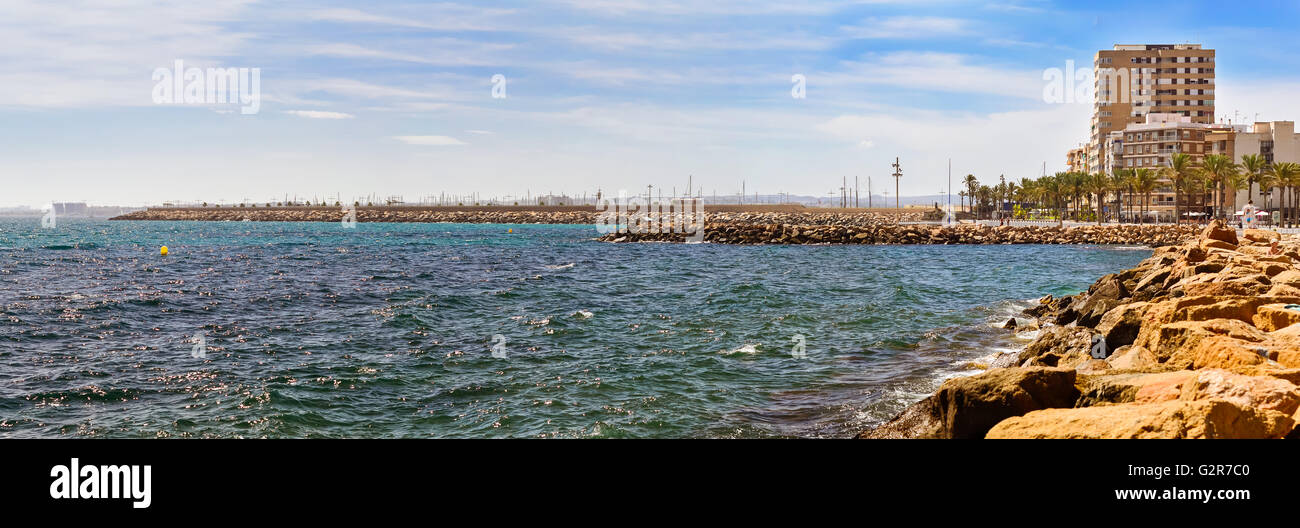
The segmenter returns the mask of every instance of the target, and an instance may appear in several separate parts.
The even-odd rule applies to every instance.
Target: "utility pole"
[[[868,176],[868,190],[869,204],[868,208],[873,208],[872,195],[871,178],[872,177]]]
[[[903,174],[902,173],[901,168],[898,157],[896,157],[896,161],[892,166],[895,172],[891,175],[896,178],[896,191],[895,195],[896,201],[896,209],[901,208],[900,202],[899,189],[899,182]]]

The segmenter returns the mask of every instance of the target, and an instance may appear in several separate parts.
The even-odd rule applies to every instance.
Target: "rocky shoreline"
[[[1161,247],[1135,268],[1101,278],[1086,292],[1062,298],[1045,297],[1024,313],[1027,325],[1040,325],[1039,335],[1020,353],[1001,353],[982,374],[948,380],[935,392],[881,426],[859,434],[864,438],[1300,438],[1300,317],[1300,241],[1270,231],[1246,230],[1243,237],[1216,222],[1185,244]]]
[[[1010,226],[986,227],[979,224],[961,224],[951,227],[875,222],[836,224],[820,224],[735,222],[711,222],[706,225],[704,241],[713,243],[746,244],[1091,244],[1159,246],[1177,244],[1196,236],[1197,228],[1190,226],[1158,225],[1088,225],[1069,227],[1043,226]],[[656,232],[652,233],[612,233],[601,236],[600,240],[610,242],[684,242],[687,234]]]

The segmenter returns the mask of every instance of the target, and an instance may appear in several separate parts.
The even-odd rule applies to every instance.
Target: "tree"
[[[1141,217],[1141,223],[1145,223],[1146,214],[1150,201],[1151,193],[1155,191],[1159,185],[1159,178],[1151,169],[1145,168],[1140,168],[1135,171],[1132,177],[1135,191],[1139,193],[1143,196],[1143,201]]]
[[[980,185],[978,181],[974,175],[968,173],[962,181],[966,188],[967,194],[971,201],[971,208],[972,212],[975,212],[975,202],[978,189]]]
[[[1295,189],[1300,183],[1300,164],[1289,162],[1275,162],[1269,171],[1276,180],[1277,184],[1282,190],[1280,202],[1285,222],[1289,227],[1295,218]],[[1291,199],[1291,203],[1288,203],[1288,195]]]
[[[1248,200],[1253,200],[1253,186],[1259,182],[1265,166],[1265,160],[1257,154],[1248,154],[1241,157],[1241,167],[1247,178],[1247,193]]]
[[[1176,224],[1181,221],[1182,189],[1185,182],[1191,173],[1192,167],[1192,159],[1187,153],[1176,153],[1171,155],[1168,166],[1170,170],[1166,174],[1173,183],[1175,194],[1174,219]]]
[[[1083,184],[1083,190],[1096,199],[1094,207],[1095,210],[1097,223],[1101,224],[1103,220],[1102,209],[1106,194],[1109,192],[1111,185],[1108,177],[1103,173],[1098,172],[1092,174],[1086,175]]]
[[[1217,197],[1214,201],[1213,208],[1215,218],[1223,218],[1227,215],[1222,209],[1226,202],[1226,190],[1240,172],[1240,168],[1226,155],[1211,154],[1204,157],[1200,173],[1211,186]]]

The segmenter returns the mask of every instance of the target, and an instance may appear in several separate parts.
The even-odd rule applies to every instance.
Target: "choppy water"
[[[702,437],[845,436],[888,418],[950,376],[969,373],[967,363],[1023,341],[991,327],[1042,294],[1080,291],[1098,277],[1136,264],[1150,252],[1141,249],[1055,246],[746,246],[598,243],[593,227],[429,224],[362,224],[355,231],[324,223],[225,223],[61,221],[56,230],[42,230],[37,219],[0,219],[0,437]],[[807,358],[791,357],[796,333],[805,336]],[[195,336],[206,340],[205,358],[193,358]],[[504,340],[505,360],[492,357],[493,346]]]

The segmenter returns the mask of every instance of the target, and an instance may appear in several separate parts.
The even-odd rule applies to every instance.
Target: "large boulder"
[[[1266,438],[1273,439],[1285,437],[1294,428],[1295,420],[1282,412],[1244,407],[1222,400],[1174,400],[1156,403],[1136,403],[1067,409],[1046,409],[1007,419],[994,426],[987,434],[986,438]]]
[[[1084,377],[1079,383],[1083,389],[1076,406],[1083,407],[1098,405],[1137,402],[1148,403],[1178,399],[1182,393],[1182,385],[1194,376],[1193,371],[1180,371],[1157,373],[1126,373]]]
[[[1274,231],[1257,229],[1246,229],[1243,234],[1243,238],[1252,243],[1259,244],[1269,244],[1275,240],[1280,240],[1281,236],[1278,232]]]
[[[1137,302],[1119,306],[1111,310],[1104,315],[1096,327],[1097,332],[1104,336],[1108,347],[1117,348],[1132,344],[1136,338],[1142,324],[1142,317],[1151,304],[1147,302]]]
[[[1235,246],[1239,244],[1236,230],[1225,226],[1221,221],[1216,220],[1206,227],[1201,233],[1201,240],[1215,240],[1225,242]]]
[[[1300,321],[1300,309],[1290,309],[1285,307],[1289,304],[1278,303],[1262,305],[1257,308],[1252,320],[1256,327],[1266,332],[1271,332],[1288,327]]]
[[[1224,336],[1243,341],[1258,343],[1265,340],[1266,334],[1251,325],[1236,319],[1216,319],[1207,321],[1182,321],[1162,325],[1152,342],[1144,346],[1153,352],[1163,363],[1172,368],[1189,368],[1197,356],[1196,348],[1202,340],[1217,336]]]
[[[1149,369],[1155,367],[1159,364],[1159,359],[1150,351],[1143,347],[1130,345],[1116,350],[1107,360],[1110,364],[1112,369],[1123,370],[1128,370]]]
[[[990,370],[975,376],[951,379],[945,382],[936,393],[907,409],[896,418],[876,429],[863,433],[861,438],[980,438],[995,424],[1006,418],[1045,408],[1074,406],[1080,393],[1074,384],[1076,372],[1068,369],[1032,368],[1007,368]]]
[[[1071,368],[1089,360],[1093,333],[1089,329],[1073,326],[1049,326],[1041,330],[1038,337],[1020,353],[1019,360],[1022,366],[1031,367],[1035,366]]]
[[[1199,400],[1212,399],[1228,401],[1242,407],[1277,411],[1292,417],[1300,407],[1300,388],[1288,381],[1269,376],[1247,376],[1220,369],[1206,369],[1197,371],[1194,378],[1183,384],[1180,398],[1184,400]]]
[[[1254,343],[1223,336],[1212,336],[1198,342],[1189,355],[1192,359],[1192,369],[1212,368],[1226,369],[1259,365],[1267,362],[1266,349]]]
[[[1099,280],[1089,292],[1076,301],[1072,308],[1078,315],[1076,321],[1079,326],[1090,327],[1095,327],[1107,312],[1123,304],[1130,294],[1118,277],[1114,275],[1110,275]]]

